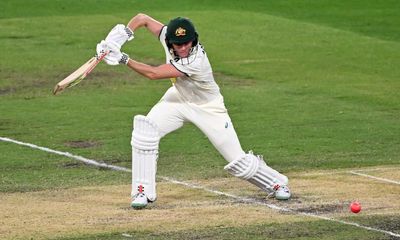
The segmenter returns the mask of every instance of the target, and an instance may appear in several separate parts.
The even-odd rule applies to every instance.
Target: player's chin
[[[189,53],[187,52],[178,52],[179,57],[182,58],[187,58],[189,55]]]

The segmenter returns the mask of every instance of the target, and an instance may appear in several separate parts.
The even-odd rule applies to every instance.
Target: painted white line
[[[169,177],[158,177],[162,180],[176,184],[185,186],[189,188],[202,190],[208,192],[212,193],[216,195],[225,196],[236,200],[241,202],[253,204],[266,206],[272,209],[273,209],[286,212],[293,212],[292,210],[278,206],[273,204],[269,204],[263,201],[258,200],[253,198],[250,198],[242,197],[227,193],[207,188],[206,187],[191,183],[179,181],[180,180],[173,179]]]
[[[129,234],[125,233],[123,233],[122,236],[125,237],[129,238],[133,238],[133,236]]]
[[[398,171],[398,167],[392,166],[394,167],[371,168],[370,169],[356,170],[350,170],[352,171],[346,170],[335,170],[327,172],[307,173],[299,174],[296,176],[306,176],[304,177],[315,176],[333,175],[340,174],[349,174],[356,175],[372,179],[383,182],[395,184],[400,185],[400,182],[394,180],[378,177],[360,172],[382,171],[392,170],[393,171]]]
[[[131,170],[126,168],[117,166],[109,165],[104,163],[100,163],[94,160],[75,155],[68,152],[63,152],[39,146],[29,143],[27,143],[11,139],[10,138],[0,137],[1,142],[2,141],[14,143],[22,146],[26,146],[31,148],[40,150],[51,153],[60,155],[80,161],[86,164],[104,168],[107,168],[119,171],[123,171],[130,172]]]
[[[287,208],[278,206],[274,204],[269,204],[263,201],[251,198],[242,197],[230,194],[223,192],[210,189],[205,187],[190,183],[184,182],[179,181],[168,177],[160,177],[164,180],[173,183],[181,185],[194,189],[198,189],[218,195],[225,196],[243,202],[256,205],[260,205],[265,206],[272,209],[280,211],[287,212],[297,215],[301,215],[320,219],[353,226],[367,230],[383,233],[396,237],[400,238],[400,234],[376,228],[365,226],[357,223],[340,220],[324,216],[314,214],[310,213],[302,212]]]
[[[224,196],[246,203],[264,206],[275,210],[292,213],[292,214],[306,216],[320,219],[352,226],[367,230],[378,232],[390,235],[396,237],[400,238],[400,234],[376,228],[365,226],[357,223],[345,221],[318,215],[310,213],[301,212],[271,204],[252,198],[242,197],[227,193],[207,188],[203,186],[198,185],[173,179],[173,178],[159,176],[159,178],[165,181],[176,184],[185,186],[189,188],[202,190],[208,192],[212,193],[217,195]],[[127,168],[97,162],[97,161],[80,156],[72,154],[67,152],[63,152],[39,146],[32,144],[19,141],[4,137],[0,137],[1,141],[9,142],[43,151],[60,155],[77,160],[89,165],[93,165],[99,167],[107,168],[118,171],[131,172],[131,170]]]
[[[352,171],[357,172],[361,171],[364,172],[379,171],[396,170],[400,170],[399,166],[390,166],[392,167],[387,167],[371,168],[359,170],[358,169],[350,170],[349,169],[345,170],[335,170],[325,171],[323,170],[319,172],[310,172],[300,173],[296,176],[307,176],[305,177],[312,176],[321,176],[328,175],[345,174],[349,173]]]
[[[400,185],[400,182],[389,179],[377,177],[370,175],[354,171],[350,171],[349,173],[356,175],[365,177],[373,179],[380,181],[396,184]]]
[[[389,166],[391,167],[386,167],[374,168],[370,168],[359,170],[352,170],[356,172],[362,171],[363,172],[378,171],[396,170],[400,170],[400,167],[399,166],[395,167],[397,166]]]

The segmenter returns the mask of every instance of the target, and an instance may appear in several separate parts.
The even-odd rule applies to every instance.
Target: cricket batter
[[[199,36],[190,20],[182,17],[175,18],[165,25],[147,15],[140,13],[133,17],[126,26],[119,24],[114,27],[105,39],[98,44],[96,49],[99,56],[106,51],[111,51],[104,59],[108,65],[126,65],[133,70],[150,79],[171,79],[172,85],[157,104],[150,111],[147,116],[139,115],[134,117],[131,143],[132,147],[132,198],[131,207],[136,208],[142,208],[156,200],[156,169],[160,139],[167,134],[180,128],[186,122],[190,122],[197,126],[208,138],[217,150],[229,163],[223,168],[233,175],[248,181],[280,200],[290,199],[291,194],[287,185],[289,180],[286,176],[267,166],[261,156],[255,155],[251,152],[245,153],[242,148],[226,108],[219,87],[214,79],[211,66],[204,48],[199,41]],[[133,39],[135,30],[144,27],[149,31],[159,40],[164,49],[166,57],[166,63],[158,66],[153,66],[134,60],[120,50],[123,44]]]

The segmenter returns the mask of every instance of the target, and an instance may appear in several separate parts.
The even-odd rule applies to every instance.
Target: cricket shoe
[[[274,188],[274,192],[272,193],[274,197],[278,200],[287,200],[291,197],[291,193],[289,187],[285,185],[276,185]]]
[[[132,201],[131,203],[131,207],[135,209],[140,209],[144,208],[148,205],[148,201],[147,197],[144,193],[140,192],[134,196]]]

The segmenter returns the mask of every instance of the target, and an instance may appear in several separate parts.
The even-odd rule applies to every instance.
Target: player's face
[[[182,44],[172,44],[174,50],[181,58],[185,58],[189,56],[190,50],[192,47],[192,41],[187,42]]]

